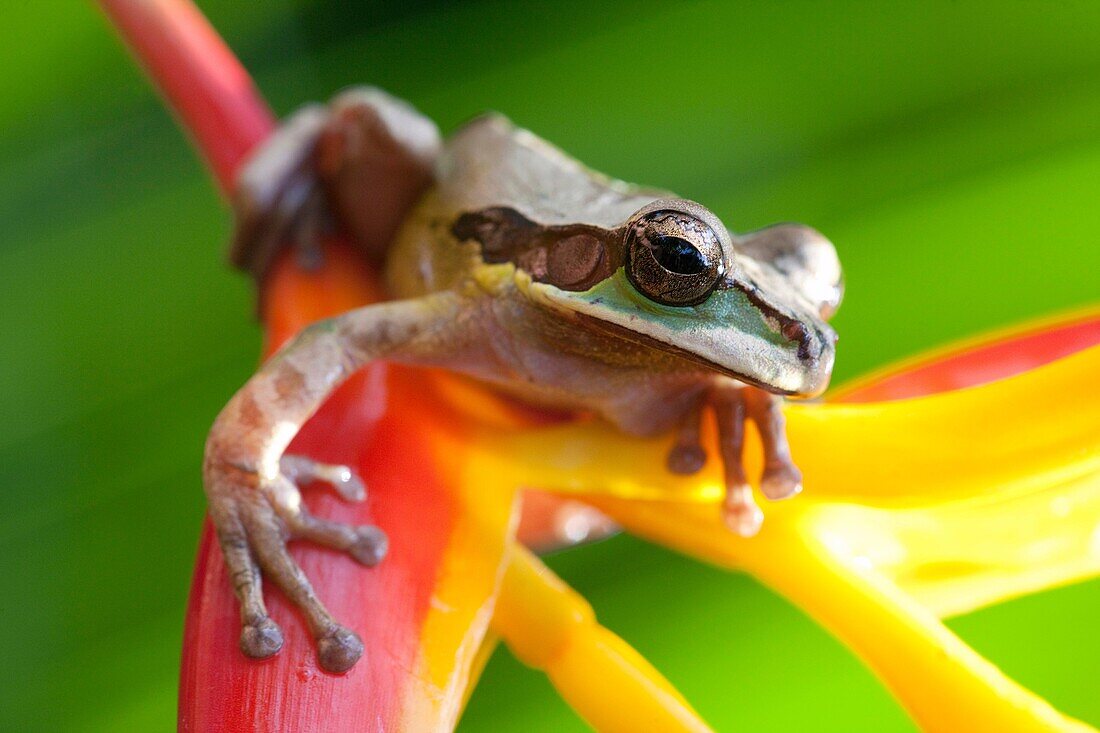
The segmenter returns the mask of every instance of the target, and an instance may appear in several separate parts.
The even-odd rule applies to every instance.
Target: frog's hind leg
[[[235,227],[228,258],[236,266],[251,273],[258,281],[263,277],[278,252],[291,241],[298,241],[304,261],[316,256],[315,232],[324,226],[323,194],[313,169],[314,149],[329,116],[324,107],[314,104],[296,111],[242,167],[232,198]]]
[[[330,102],[330,117],[319,138],[315,156],[316,164],[330,203],[339,221],[369,255],[381,258],[408,212],[433,180],[435,163],[442,146],[440,134],[435,124],[407,103],[372,87],[354,87],[341,93]]]
[[[442,146],[436,126],[408,104],[377,89],[358,87],[339,94],[328,106],[310,105],[294,113],[243,166],[233,197],[236,227],[230,254],[231,262],[261,279],[279,250],[293,241],[305,266],[320,262],[319,234],[335,225],[342,226],[365,254],[380,259],[406,213],[432,181],[435,160]]]

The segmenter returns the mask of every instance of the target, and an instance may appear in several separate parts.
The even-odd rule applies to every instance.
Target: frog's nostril
[[[816,361],[820,356],[824,344],[819,341],[816,354],[814,352],[810,331],[802,321],[788,321],[781,326],[781,334],[789,341],[798,343],[797,355],[800,360],[806,362]]]
[[[824,365],[827,371],[831,371],[837,336],[836,332],[828,326],[822,328],[815,326],[813,332],[815,336],[816,354],[812,356],[813,361],[818,362]]]

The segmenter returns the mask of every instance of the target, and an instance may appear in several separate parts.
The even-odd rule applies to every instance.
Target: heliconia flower
[[[690,502],[687,496],[693,489],[705,498],[704,486],[664,481],[650,450],[627,440],[612,446],[608,435],[560,435],[574,456],[597,444],[613,458],[606,466],[586,461],[560,472],[554,484],[582,492],[614,484],[623,497],[589,494],[589,499],[634,533],[708,561],[748,572],[803,608],[856,652],[877,674],[925,731],[1059,731],[1092,729],[1064,716],[1005,676],[948,630],[939,619],[1024,594],[1091,577],[1100,567],[1100,389],[1089,382],[1100,366],[1100,309],[938,354],[838,392],[838,402],[824,405],[788,405],[790,442],[812,487],[796,501],[771,507],[763,531],[750,542],[727,536],[705,501]],[[928,394],[945,383],[959,388],[1005,371],[1042,363],[1076,348],[1075,355],[982,386]],[[551,449],[543,435],[538,446],[511,445],[529,460]],[[904,398],[896,402],[853,402],[882,396]],[[652,501],[624,498],[643,491]]]
[[[347,675],[321,672],[304,625],[277,591],[269,596],[271,614],[285,631],[285,648],[273,659],[252,662],[237,651],[238,610],[211,527],[204,528],[187,616],[180,690],[180,728],[189,731],[276,730],[452,730],[490,650],[501,639],[524,661],[544,671],[569,703],[599,731],[708,731],[683,698],[627,644],[596,622],[589,606],[515,540],[519,486],[576,497],[604,511],[629,531],[709,562],[750,573],[802,607],[862,657],[925,730],[936,731],[1091,731],[1009,679],[949,631],[940,618],[1094,575],[1100,567],[1100,312],[1096,309],[954,347],[867,378],[820,403],[787,405],[788,433],[808,487],[799,499],[771,506],[761,534],[746,540],[728,532],[716,507],[721,484],[715,462],[690,479],[669,475],[662,465],[667,441],[630,438],[596,425],[556,422],[440,372],[371,365],[338,390],[296,438],[293,451],[358,469],[371,489],[365,504],[345,504],[321,488],[305,496],[318,515],[385,528],[392,551],[377,568],[365,569],[340,554],[306,544],[291,550],[332,612],[362,635],[367,654]],[[241,67],[194,8],[184,0],[100,0],[178,113],[226,191],[242,158],[275,124]],[[305,273],[285,257],[266,282],[263,313],[269,352],[310,322],[380,298],[373,276],[340,241],[327,242],[325,266]]]

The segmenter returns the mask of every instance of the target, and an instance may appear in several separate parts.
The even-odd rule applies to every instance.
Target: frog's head
[[[509,260],[533,276],[528,295],[540,303],[569,313],[586,324],[628,340],[644,343],[781,395],[818,395],[828,384],[834,360],[836,335],[826,321],[839,304],[842,290],[839,264],[833,245],[815,230],[796,225],[779,225],[735,238],[715,215],[700,204],[680,199],[657,199],[639,209],[620,226],[609,230],[587,225],[542,227],[509,210],[513,220],[494,232],[512,231]],[[526,237],[514,235],[516,225],[530,233]]]

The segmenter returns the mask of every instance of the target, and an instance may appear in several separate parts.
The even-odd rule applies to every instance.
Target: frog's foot
[[[271,482],[261,480],[257,473],[226,464],[207,467],[207,488],[210,500],[210,511],[241,608],[240,648],[248,657],[265,658],[277,653],[284,643],[281,630],[268,614],[262,597],[261,572],[273,580],[302,612],[316,641],[320,667],[333,673],[347,672],[363,654],[363,643],[354,632],[337,623],[321,602],[305,575],[285,548],[288,539],[302,538],[346,552],[363,565],[374,566],[384,557],[387,547],[386,535],[375,526],[353,526],[321,519],[310,514],[303,506],[297,484],[319,479],[331,483],[343,497],[359,501],[366,495],[362,483],[348,467],[323,464],[299,457],[285,457],[281,463],[281,473]]]
[[[802,490],[802,475],[792,461],[786,438],[780,398],[756,388],[732,383],[715,386],[705,400],[713,407],[717,419],[721,457],[724,469],[725,493],[723,512],[727,523],[733,531],[745,537],[757,534],[763,521],[763,513],[754,500],[752,489],[746,479],[742,462],[742,450],[745,420],[750,418],[758,427],[764,455],[764,467],[760,483],[761,492],[769,500],[780,500],[794,496]],[[668,455],[667,464],[671,472],[690,475],[703,467],[707,456],[700,440],[701,404],[686,415],[677,432],[674,444]]]
[[[300,264],[313,268],[320,264],[318,233],[331,223],[313,161],[315,147],[328,119],[327,111],[321,105],[310,105],[294,112],[241,169],[232,198],[232,205],[236,222],[228,259],[235,265],[249,272],[259,281],[267,271],[278,252],[290,242],[297,247]]]
[[[365,253],[379,258],[409,209],[432,180],[434,164],[442,143],[436,126],[404,102],[375,89],[359,87],[340,93],[328,106],[310,105],[294,113],[243,166],[232,201],[237,223],[230,255],[232,263],[261,279],[279,250],[291,242],[296,246],[301,264],[314,267],[320,263],[319,235],[339,223]]]

